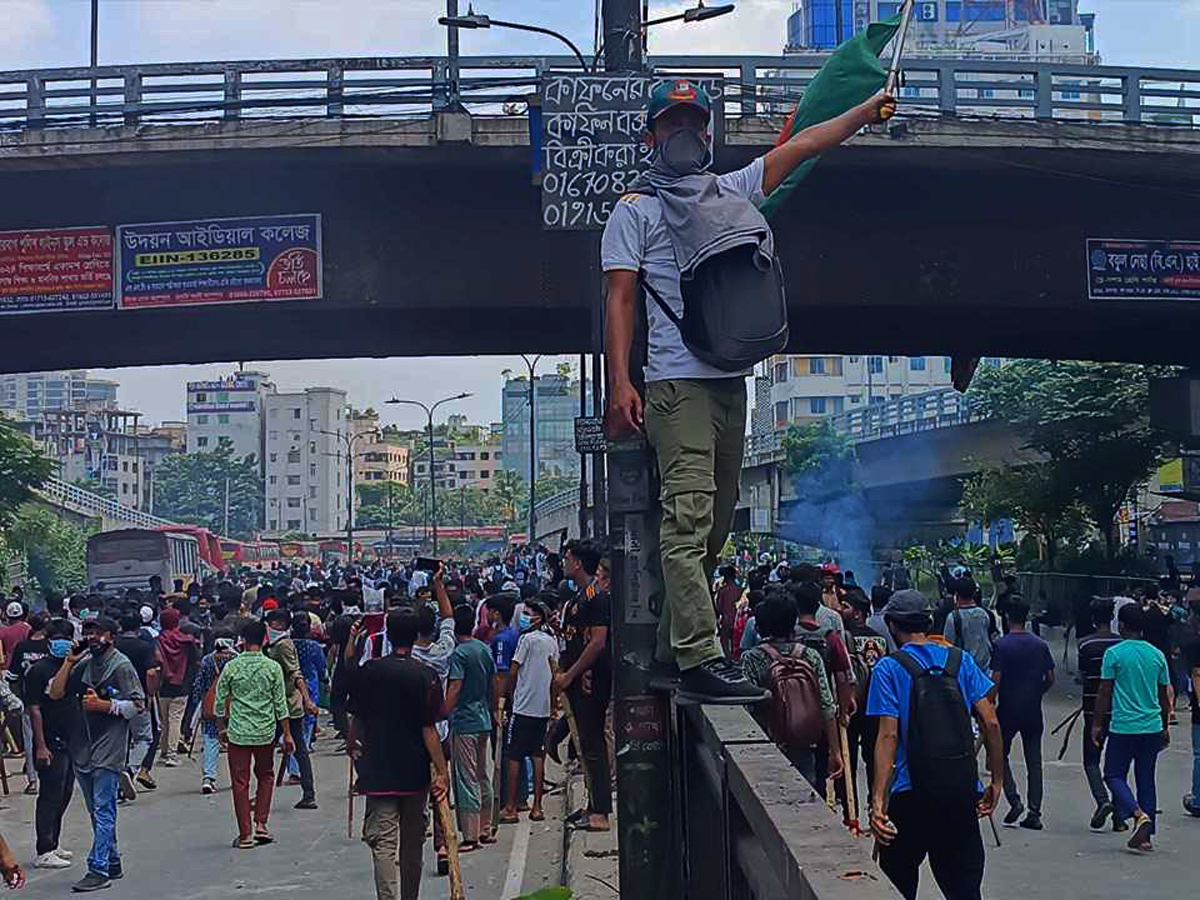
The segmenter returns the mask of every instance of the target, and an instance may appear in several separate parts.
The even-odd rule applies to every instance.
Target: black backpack
[[[911,675],[910,709],[905,742],[909,772],[913,788],[927,798],[973,801],[977,788],[977,768],[974,737],[970,716],[957,678],[964,652],[958,648],[950,648],[945,666],[926,668],[910,654],[900,649],[890,656]]]
[[[759,266],[757,243],[746,243],[713,255],[696,266],[690,278],[680,280],[684,311],[680,318],[639,271],[639,282],[668,318],[676,325],[688,350],[703,362],[730,373],[742,371],[785,349],[789,334],[786,296],[782,268],[776,255],[766,269]]]

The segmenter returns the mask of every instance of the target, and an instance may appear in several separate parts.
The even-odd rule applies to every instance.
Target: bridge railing
[[[968,397],[948,387],[910,395],[829,416],[822,420],[829,423],[837,433],[845,435],[857,444],[982,421],[986,417],[977,404]],[[752,435],[747,438],[744,464],[749,467],[776,461],[782,457],[784,431],[775,431],[760,435]]]
[[[547,70],[579,70],[573,56],[461,56],[458,84],[452,84],[449,58],[438,56],[196,62],[0,71],[0,127],[17,130],[84,125],[126,125],[262,118],[387,119],[425,117],[457,100],[477,111],[502,113],[505,104],[520,103],[534,93]],[[1200,71],[978,58],[981,54],[963,54],[964,58],[906,59],[902,94],[906,114],[958,115],[1094,122],[1132,122],[1192,126],[1200,109]],[[725,76],[725,111],[728,118],[783,113],[795,102],[827,57],[820,55],[780,56],[655,56],[648,62],[663,72],[719,74]]]
[[[85,514],[127,524],[133,527],[152,529],[174,525],[175,523],[123,505],[114,500],[51,477],[36,491],[42,498],[51,503]]]

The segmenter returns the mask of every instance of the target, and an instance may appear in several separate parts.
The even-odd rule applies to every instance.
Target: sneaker
[[[1131,849],[1140,850],[1145,845],[1149,844],[1153,825],[1151,819],[1145,813],[1139,813],[1135,815],[1134,828],[1126,845]]]
[[[176,749],[176,753],[179,755],[187,755],[189,749],[187,744],[181,739],[177,744]]]
[[[1090,829],[1094,832],[1099,832],[1103,831],[1109,818],[1114,812],[1114,808],[1112,802],[1104,802],[1098,806],[1090,822]]]
[[[210,795],[215,793],[215,782],[209,779],[205,779],[202,783],[202,794]]]
[[[111,882],[104,876],[90,871],[78,882],[72,886],[72,892],[89,892],[104,889],[111,887]]]
[[[1129,828],[1128,824],[1124,821],[1118,818],[1114,812],[1112,827],[1114,833],[1126,832]]]
[[[1183,797],[1182,803],[1185,810],[1188,814],[1194,817],[1200,817],[1200,803],[1196,802],[1192,794],[1188,794]]]
[[[648,683],[651,690],[666,692],[672,692],[678,689],[681,677],[680,669],[674,661],[664,662],[653,660],[650,666]]]
[[[72,861],[74,857],[71,851],[59,847],[52,851],[51,852],[63,859],[67,861]]]
[[[1010,805],[1008,812],[1003,819],[1003,825],[1006,827],[1017,827],[1018,823],[1025,811],[1023,804],[1019,802],[1015,805]]]
[[[319,808],[315,798],[304,798],[294,805],[294,809],[305,810],[315,810]]]
[[[33,780],[28,782],[24,790],[24,794],[30,796],[35,796],[38,792],[38,781]]]
[[[759,688],[746,679],[739,667],[723,657],[717,657],[682,673],[678,693],[679,699],[699,703],[741,705],[755,703],[769,698],[769,692]]]
[[[108,876],[109,880],[118,880],[123,878],[123,867],[119,864],[114,866],[110,865]]]
[[[174,758],[164,758],[161,762],[162,766],[169,768],[178,766],[178,761]]]
[[[1020,827],[1025,829],[1037,831],[1043,830],[1044,826],[1039,813],[1030,812],[1020,823]]]
[[[73,864],[68,860],[57,855],[54,851],[38,855],[35,859],[33,864],[34,868],[49,869],[61,869],[70,867]]]
[[[137,792],[132,778],[128,772],[122,771],[119,778],[119,797],[124,800],[134,800],[137,796]]]

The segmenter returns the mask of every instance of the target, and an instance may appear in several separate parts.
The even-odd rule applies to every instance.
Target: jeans
[[[377,900],[417,900],[420,884],[425,827],[425,812],[428,802],[428,794],[397,797],[367,797],[362,836],[372,853]]]
[[[1022,743],[1022,748],[1027,770],[1028,796],[1028,808],[1031,813],[1040,815],[1043,796],[1043,775],[1041,745],[1044,723],[1040,718],[1036,721],[1018,725],[1008,722],[1001,722],[1005,758],[1004,777],[1004,794],[1011,808],[1021,805],[1020,794],[1013,776],[1009,760],[1014,739],[1019,733]]]
[[[220,754],[220,741],[218,737],[212,737],[202,731],[201,735],[203,740],[202,775],[203,780],[215,782]]]
[[[130,740],[129,767],[135,769],[146,766],[146,761],[150,754],[154,739],[151,706],[147,705],[145,709],[130,719]]]
[[[1192,725],[1192,752],[1193,756],[1192,777],[1192,787],[1191,791],[1194,802],[1200,803],[1200,717],[1196,717],[1198,721],[1194,721]]]
[[[117,841],[116,827],[119,772],[105,769],[96,769],[89,772],[77,771],[76,775],[90,816],[93,830],[93,846],[87,858],[88,870],[106,878],[114,870],[120,870],[121,862]]]
[[[296,761],[302,789],[302,800],[315,799],[315,783],[308,743],[303,725],[304,716],[289,719],[289,730],[295,746],[295,750],[291,757]],[[277,733],[277,737],[283,733],[281,727]]]
[[[314,717],[306,716],[303,721],[302,731],[306,749],[311,750],[312,740],[316,722]],[[300,772],[299,763],[296,755],[292,755],[288,761],[288,774],[292,776],[299,776]],[[295,720],[291,720],[294,726]]]
[[[256,824],[265,828],[269,817],[274,786],[274,771],[273,764],[274,744],[251,746],[229,744],[227,760],[230,773],[233,803],[240,837],[249,838],[252,834],[252,824]],[[252,761],[256,783],[255,805],[252,823],[249,791]]]
[[[1115,805],[1118,817],[1123,820],[1133,819],[1136,808],[1149,816],[1152,824],[1151,833],[1155,833],[1157,800],[1156,796],[1155,775],[1157,756],[1162,749],[1162,735],[1160,731],[1148,734],[1108,734],[1104,760],[1104,775]],[[1134,767],[1136,790],[1136,802],[1127,782],[1128,771],[1131,763]]]
[[[927,856],[936,882],[946,900],[979,900],[984,868],[984,849],[972,796],[950,804],[931,803],[912,790],[891,795],[887,813],[898,832],[892,844],[880,848],[879,862],[883,871],[906,900],[915,900],[918,890],[920,866]]]
[[[1094,721],[1093,715],[1086,712],[1083,716],[1082,750],[1083,766],[1089,786],[1098,807],[1110,802],[1110,798],[1101,769],[1101,749],[1094,744],[1091,739],[1092,728]]]
[[[645,408],[646,435],[656,452],[661,483],[660,552],[666,598],[659,625],[657,658],[661,661],[675,660],[683,671],[724,655],[716,634],[716,619],[709,584],[733,521],[745,442],[746,394],[743,377],[712,379],[671,379],[647,384]]]
[[[32,724],[28,709],[24,709],[21,714],[23,744],[25,753],[25,772],[28,782],[33,783],[38,780],[38,774],[35,762]]]
[[[56,750],[51,749],[52,758],[49,764],[38,769],[39,787],[35,814],[36,854],[41,855],[58,848],[63,817],[72,797],[75,776],[73,764],[69,753],[66,749]]]

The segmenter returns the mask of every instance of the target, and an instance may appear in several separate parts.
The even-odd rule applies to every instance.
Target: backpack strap
[[[958,647],[949,648],[947,661],[944,667],[944,671],[949,677],[957,679],[963,656],[963,651]]]
[[[889,656],[904,668],[909,675],[914,679],[925,674],[926,668],[919,663],[911,654],[908,654],[900,648]]]
[[[956,608],[952,614],[952,618],[955,628],[955,633],[954,648],[960,648],[965,646],[963,631],[963,620],[961,610]]]
[[[638,283],[655,302],[663,312],[678,329],[682,330],[683,325],[682,318],[676,314],[657,291],[650,284],[645,276],[644,270],[638,270]]]
[[[777,648],[774,647],[767,642],[763,642],[759,645],[772,663],[778,662],[782,658]]]

